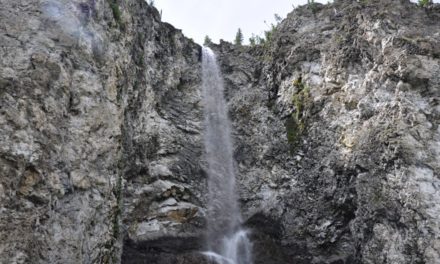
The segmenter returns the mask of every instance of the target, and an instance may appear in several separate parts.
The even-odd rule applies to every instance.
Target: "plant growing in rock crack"
[[[113,14],[113,16],[115,20],[119,26],[122,26],[122,20],[121,18],[122,14],[120,10],[119,6],[117,2],[117,0],[107,0],[107,1],[109,4]]]
[[[116,2],[115,0],[108,0],[110,7],[112,10],[113,15],[115,20],[118,21],[120,20],[121,14],[119,7],[119,6]]]
[[[309,88],[302,82],[302,78],[300,77],[296,79],[292,83],[299,91],[292,96],[292,104],[294,105],[295,109],[294,113],[288,117],[285,123],[287,139],[290,144],[295,145],[298,141],[300,137],[305,131],[306,127],[306,123],[305,110],[309,107],[310,103],[310,97]]]

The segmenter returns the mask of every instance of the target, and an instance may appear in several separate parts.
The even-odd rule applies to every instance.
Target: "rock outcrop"
[[[201,254],[205,225],[206,177],[203,156],[200,57],[200,47],[170,25],[161,21],[159,12],[141,0],[22,0],[16,1],[0,0],[0,238],[0,263],[206,263]],[[404,0],[339,1],[329,5],[314,4],[297,8],[277,26],[270,40],[256,47],[236,46],[225,42],[211,46],[217,54],[224,76],[234,136],[240,199],[246,224],[252,231],[256,263],[297,263],[332,264],[351,263],[437,263],[440,259],[439,221],[440,209],[440,9],[437,4],[423,8]]]

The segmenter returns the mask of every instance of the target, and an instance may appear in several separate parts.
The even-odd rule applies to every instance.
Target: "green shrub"
[[[418,0],[418,4],[423,7],[425,7],[431,3],[431,1],[429,0]]]
[[[297,93],[293,95],[292,99],[292,103],[295,107],[295,111],[286,121],[285,125],[286,129],[287,139],[290,144],[296,144],[301,136],[304,132],[306,128],[306,118],[304,114],[305,110],[310,104],[310,96],[309,89],[302,81],[301,77],[293,81],[293,85],[298,89]]]
[[[288,117],[285,123],[285,124],[287,139],[290,144],[296,144],[298,140],[301,133],[300,132],[299,126],[295,118],[291,116],[289,117]]]
[[[276,31],[277,26],[282,22],[282,17],[277,14],[274,14],[274,18],[276,22],[276,24],[271,23],[270,26],[265,20],[264,22],[269,28],[270,29],[263,32],[263,37],[254,34],[253,33],[251,38],[249,38],[249,42],[251,46],[259,45],[263,45],[264,48],[268,48],[271,44],[273,39],[273,37]]]
[[[204,44],[202,45],[206,46],[210,46],[208,45],[212,44],[212,40],[211,39],[207,34],[204,39]]]
[[[107,0],[109,4],[113,14],[113,16],[116,22],[117,22],[120,26],[122,21],[121,18],[122,14],[119,7],[118,2],[117,4],[116,0]]]
[[[309,8],[313,11],[311,12],[315,14],[317,10],[317,6],[314,0],[308,0],[308,8]]]
[[[276,25],[272,24],[270,25],[270,29],[266,31],[264,31],[265,42],[267,43],[271,43],[275,32],[276,30]]]
[[[252,35],[253,36],[249,38],[249,43],[251,47],[252,45],[252,47],[256,45],[256,37],[253,33]]]

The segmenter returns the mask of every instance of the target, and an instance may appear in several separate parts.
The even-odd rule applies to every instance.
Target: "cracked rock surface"
[[[238,47],[224,42],[214,47],[219,55],[225,80],[234,127],[241,198],[249,226],[254,229],[256,263],[438,263],[440,259],[439,221],[440,209],[440,155],[440,105],[440,42],[439,5],[421,8],[407,1],[337,1],[330,5],[303,6],[294,10],[277,27],[270,42],[263,47]],[[267,228],[269,222],[274,228]]]
[[[204,245],[206,189],[206,163],[203,158],[203,119],[201,99],[201,47],[183,36],[181,31],[161,21],[159,11],[140,0],[0,0],[0,263],[207,263],[200,252]],[[437,264],[440,260],[440,7],[436,3],[423,8],[405,0],[338,1],[331,4],[297,7],[277,26],[269,42],[254,47],[233,45],[224,41],[211,47],[217,55],[224,79],[233,131],[238,188],[245,225],[252,230],[255,263],[337,264],[376,263],[409,264],[418,263]]]
[[[86,1],[24,0],[17,1],[1,0],[0,5],[0,177],[0,263],[120,263],[123,241],[156,240],[166,228],[168,235],[183,235],[183,226],[188,237],[194,236],[193,226],[200,224],[190,222],[199,215],[200,198],[197,191],[202,175],[198,164],[185,162],[200,157],[199,57],[200,47],[184,37],[180,31],[161,21],[159,12],[142,1],[119,1],[95,0]]]

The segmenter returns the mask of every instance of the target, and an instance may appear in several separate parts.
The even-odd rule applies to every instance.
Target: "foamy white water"
[[[208,223],[207,234],[207,251],[203,253],[209,258],[219,264],[252,264],[251,251],[252,245],[248,237],[248,231],[241,229],[241,217],[235,183],[235,174],[233,156],[233,150],[231,136],[231,125],[228,116],[227,106],[224,96],[224,85],[216,59],[215,54],[208,48],[203,48],[202,61],[203,96],[205,124],[204,139],[206,153],[206,157],[208,164],[208,195],[209,197],[207,219]]]

